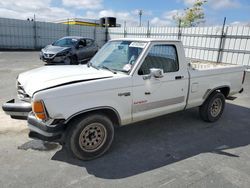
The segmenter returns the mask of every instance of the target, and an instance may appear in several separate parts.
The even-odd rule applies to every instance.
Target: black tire
[[[221,116],[224,110],[225,104],[225,97],[221,92],[215,91],[211,94],[210,95],[199,109],[199,113],[201,118],[202,119],[207,122],[214,122],[218,120]]]
[[[71,56],[70,59],[70,65],[78,65],[79,63],[77,58],[74,54],[74,56]]]
[[[66,146],[74,156],[81,160],[91,160],[101,156],[109,149],[113,141],[114,135],[114,128],[113,124],[109,118],[104,115],[100,114],[92,114],[75,120],[68,126],[71,126],[67,135],[66,142]]]

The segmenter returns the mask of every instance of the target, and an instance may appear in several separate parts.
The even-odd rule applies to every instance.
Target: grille
[[[51,58],[55,55],[54,54],[50,54],[44,53],[44,57],[47,58]]]
[[[17,95],[20,100],[26,101],[30,101],[30,97],[25,91],[22,85],[18,82],[17,83]]]

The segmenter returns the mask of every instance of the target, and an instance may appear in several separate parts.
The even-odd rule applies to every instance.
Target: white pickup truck
[[[88,160],[98,157],[105,153],[110,147],[114,137],[114,128],[170,113],[199,106],[201,118],[208,122],[214,122],[221,117],[225,104],[225,99],[237,93],[242,92],[245,72],[243,66],[204,62],[191,62],[185,58],[182,42],[175,40],[145,39],[132,39],[126,38],[112,40],[103,46],[87,65],[61,66],[45,66],[20,74],[17,79],[17,89],[19,101],[12,100],[2,105],[2,109],[13,118],[20,119],[27,119],[30,137],[50,141],[57,141],[66,145],[69,150],[79,159]]]

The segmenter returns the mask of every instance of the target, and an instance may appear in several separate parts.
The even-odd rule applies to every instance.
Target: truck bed
[[[189,64],[190,86],[190,93],[187,108],[198,106],[202,104],[207,94],[208,93],[215,88],[224,87],[229,88],[229,92],[228,96],[234,95],[239,92],[242,88],[242,80],[243,74],[245,67],[240,65],[235,65],[222,63],[218,63],[206,61],[198,60],[190,60]]]
[[[238,67],[242,67],[241,65],[237,65],[222,63],[218,63],[209,61],[199,60],[190,59],[190,65],[192,69],[202,70],[215,69],[227,68]]]

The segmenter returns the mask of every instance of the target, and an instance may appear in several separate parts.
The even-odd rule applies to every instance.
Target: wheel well
[[[70,57],[75,58],[76,61],[78,61],[78,56],[76,54],[72,54],[72,56]]]
[[[221,93],[226,97],[224,98],[228,97],[230,90],[230,88],[228,87],[223,87],[221,88],[215,90],[222,92]]]
[[[116,127],[120,126],[120,118],[118,114],[119,113],[114,110],[109,108],[106,108],[102,109],[95,109],[87,111],[81,112],[75,115],[74,115],[67,120],[67,124],[68,123],[84,116],[86,116],[92,114],[102,114],[108,117],[112,122],[115,128]]]
[[[225,97],[226,99],[228,97],[230,90],[231,89],[227,86],[223,87],[216,88],[212,90],[208,90],[208,92],[206,93],[204,98],[207,99],[214,91],[218,91],[222,93]]]

